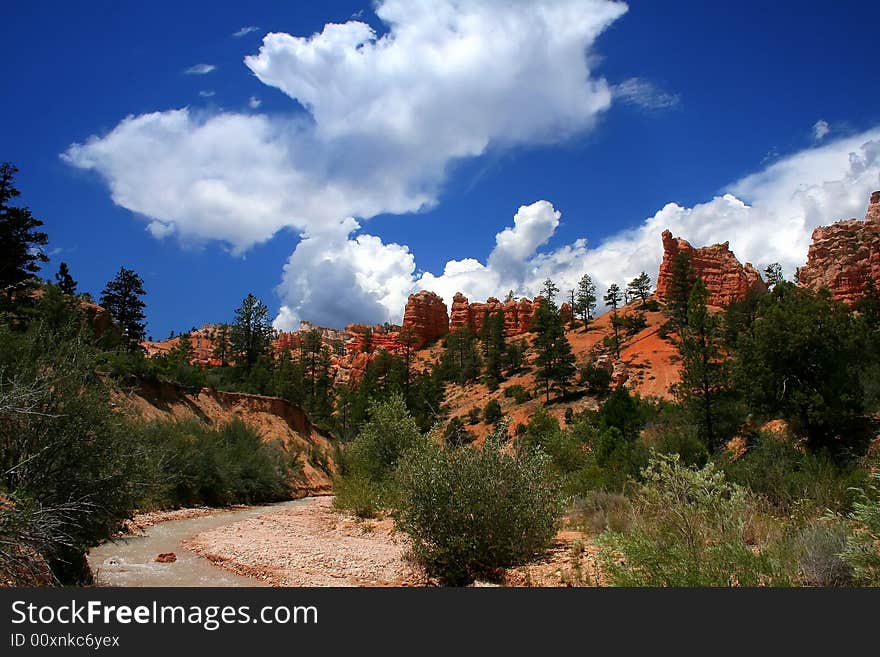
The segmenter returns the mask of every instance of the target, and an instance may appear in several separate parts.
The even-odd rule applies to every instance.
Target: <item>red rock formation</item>
[[[450,320],[450,331],[455,331],[464,327],[472,328],[473,325],[470,310],[469,299],[459,292],[454,295],[451,311]]]
[[[512,337],[529,332],[533,311],[534,302],[526,298],[517,301],[509,300],[503,303],[496,298],[491,297],[484,303],[469,303],[468,298],[458,292],[453,300],[450,322],[450,330],[454,331],[466,326],[477,333],[481,330],[486,313],[491,314],[502,313],[504,318],[506,337]]]
[[[573,317],[573,312],[570,304],[566,302],[560,306],[560,317],[563,323],[567,325],[572,321]]]
[[[830,289],[834,298],[851,304],[862,296],[867,276],[880,282],[880,190],[871,195],[865,220],[851,219],[816,228],[813,232],[806,265],[799,269],[799,284],[815,290],[825,287]]]
[[[449,330],[449,317],[447,311],[447,307],[442,298],[435,293],[424,290],[409,296],[404,313],[403,327],[410,330],[416,348],[422,347],[445,335]]]
[[[199,329],[191,331],[189,336],[192,347],[192,355],[190,359],[191,364],[206,367],[221,366],[220,359],[214,357],[219,328],[219,325],[208,324]],[[167,354],[180,343],[181,335],[161,341],[144,341],[139,344],[145,351],[148,357]]]
[[[352,355],[365,352],[366,335],[370,331],[370,338],[367,352],[372,354],[379,350],[384,350],[393,353],[400,353],[406,348],[400,331],[388,330],[382,325],[369,326],[362,324],[351,324],[345,327],[345,353]]]
[[[535,308],[535,302],[538,298],[537,296],[535,301],[531,301],[526,298],[521,299],[517,305],[517,331],[512,335],[517,335],[530,332],[531,328],[531,323]]]
[[[474,303],[470,304],[470,309],[471,325],[474,332],[478,334],[481,332],[485,319],[489,316],[499,313],[503,313],[503,305],[497,298],[491,297],[484,303]]]
[[[657,279],[656,295],[660,299],[665,301],[672,279],[673,264],[677,255],[682,252],[689,253],[692,267],[705,284],[709,293],[708,305],[718,307],[728,304],[732,300],[742,300],[751,289],[766,290],[766,286],[757,270],[749,263],[741,264],[730,250],[728,242],[694,249],[684,238],[675,238],[667,229],[662,235],[664,253]]]

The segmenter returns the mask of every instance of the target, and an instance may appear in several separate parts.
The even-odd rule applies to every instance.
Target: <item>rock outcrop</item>
[[[403,327],[410,332],[416,349],[422,347],[447,334],[449,330],[449,318],[447,307],[442,298],[435,293],[424,290],[409,296],[404,312]]]
[[[826,287],[831,291],[833,298],[850,304],[862,297],[866,280],[869,276],[880,282],[880,190],[871,195],[864,222],[854,219],[841,221],[814,229],[806,265],[800,268],[798,280],[800,285],[816,290]]]
[[[471,316],[469,299],[460,292],[454,295],[450,317],[450,331],[453,332],[462,328],[467,327],[472,329],[473,325]]]
[[[690,254],[690,262],[697,276],[702,279],[709,293],[708,305],[718,307],[725,305],[734,300],[741,300],[753,289],[766,290],[766,286],[759,273],[750,263],[741,264],[729,248],[729,242],[699,248],[695,248],[683,238],[675,238],[668,229],[662,235],[664,253],[657,279],[656,295],[661,300],[666,300],[672,280],[673,264],[678,254],[682,252]]]
[[[485,317],[497,313],[503,313],[506,337],[512,337],[529,332],[534,309],[534,302],[526,298],[522,298],[518,302],[512,299],[502,302],[492,296],[484,303],[476,302],[470,304],[468,298],[461,293],[454,295],[450,319],[450,331],[455,331],[466,326],[476,333],[481,330]]]

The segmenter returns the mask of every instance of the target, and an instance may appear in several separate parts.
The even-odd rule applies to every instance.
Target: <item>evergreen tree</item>
[[[373,332],[371,327],[367,327],[363,335],[363,339],[361,349],[362,353],[371,353],[373,349]]]
[[[458,383],[463,384],[476,378],[480,370],[480,355],[476,345],[476,339],[469,327],[463,327],[446,336],[444,353],[441,357],[440,370],[444,379]]]
[[[540,302],[535,313],[534,326],[537,334],[534,343],[537,353],[536,364],[538,368],[536,379],[543,384],[546,403],[550,400],[551,385],[555,384],[564,396],[568,382],[575,371],[575,359],[564,331],[564,325],[553,299],[557,288],[549,279],[545,282],[544,297]]]
[[[486,383],[490,390],[496,389],[503,378],[503,371],[507,347],[505,338],[506,334],[503,313],[497,312],[487,317],[485,324],[485,363]]]
[[[680,330],[687,324],[688,308],[691,293],[696,282],[697,277],[691,263],[690,254],[681,250],[673,261],[671,279],[667,295],[667,311],[675,329]]]
[[[144,340],[146,335],[145,329],[146,321],[144,310],[146,306],[142,298],[146,293],[143,286],[143,279],[133,270],[122,267],[112,281],[108,282],[103,291],[99,304],[105,308],[121,331],[130,348],[135,349],[140,341]]]
[[[212,334],[212,339],[214,343],[213,357],[219,359],[222,367],[227,367],[232,351],[230,341],[230,326],[226,323],[218,325]]]
[[[766,281],[768,288],[772,290],[778,283],[784,280],[782,269],[781,265],[777,261],[767,266],[764,271]]]
[[[644,306],[648,297],[651,292],[651,286],[652,282],[650,277],[644,270],[640,275],[633,279],[628,285],[628,292],[632,298],[640,298],[642,302],[641,305]]]
[[[586,329],[596,307],[597,302],[596,289],[595,285],[589,275],[585,274],[579,281],[575,297],[575,302],[573,306],[573,312],[581,316]]]
[[[49,242],[47,234],[37,230],[44,223],[33,216],[28,208],[9,205],[11,200],[21,195],[20,191],[15,187],[14,178],[19,169],[9,163],[1,163],[0,168],[0,293],[11,301],[14,291],[39,272],[41,263],[49,261],[41,248]]]
[[[817,293],[789,282],[779,282],[771,293],[761,299],[757,318],[750,333],[740,334],[735,363],[738,388],[755,411],[790,421],[796,430],[804,431],[813,446],[852,446],[858,435],[853,425],[863,410],[864,396],[863,381],[853,372],[853,364],[864,360],[863,343],[855,317],[844,304],[834,301],[827,289]]]
[[[880,293],[872,276],[867,276],[864,286],[862,297],[855,302],[854,307],[863,318],[868,328],[872,332],[877,332],[880,328]]]
[[[235,320],[230,331],[230,344],[237,363],[249,369],[255,365],[260,357],[266,355],[270,347],[274,334],[269,318],[268,308],[251,292],[242,302],[241,306],[235,311]]]
[[[728,385],[727,364],[721,349],[721,323],[719,317],[709,312],[707,308],[708,292],[702,281],[697,279],[692,291],[688,309],[688,319],[686,327],[682,329],[678,345],[682,360],[681,379],[675,390],[683,406],[695,421],[700,436],[710,451],[717,447],[720,403]]]
[[[555,303],[555,297],[559,290],[559,289],[552,280],[548,278],[544,281],[542,289],[542,295],[546,301],[547,301],[551,308],[556,308]]]
[[[194,353],[191,337],[190,333],[186,332],[179,335],[177,342],[168,354],[169,360],[176,365],[189,365]]]
[[[56,284],[63,293],[72,296],[76,294],[77,283],[70,274],[68,266],[66,262],[61,262],[58,271],[55,275]]]
[[[614,332],[614,348],[617,359],[620,359],[620,346],[619,327],[617,311],[619,305],[621,301],[621,294],[619,286],[614,282],[605,293],[603,300],[606,305],[612,307],[612,324]]]

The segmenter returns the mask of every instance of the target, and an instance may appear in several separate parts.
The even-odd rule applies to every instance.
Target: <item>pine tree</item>
[[[876,332],[880,327],[880,293],[872,276],[867,276],[864,286],[862,297],[856,301],[853,307],[857,310],[864,319],[867,326],[872,332]]]
[[[717,417],[719,413],[719,403],[728,382],[727,367],[721,348],[721,322],[719,317],[709,312],[707,308],[708,292],[702,281],[698,279],[693,288],[688,307],[688,320],[680,335],[679,348],[682,359],[681,379],[675,391],[683,406],[695,420],[701,437],[710,451],[716,447],[717,431]]]
[[[620,342],[617,309],[621,301],[621,294],[619,286],[614,282],[605,293],[603,300],[606,305],[612,307],[612,324],[614,332],[614,346],[616,357],[620,359]]]
[[[237,362],[244,365],[249,369],[263,356],[267,354],[274,334],[269,318],[269,310],[252,292],[242,301],[242,305],[235,311],[235,321],[230,330],[230,343]]]
[[[581,316],[586,329],[596,307],[597,301],[596,288],[590,276],[586,274],[579,280],[572,312]]]
[[[673,261],[672,274],[667,296],[667,311],[674,326],[678,331],[688,324],[688,306],[691,293],[697,280],[695,272],[692,267],[689,253],[683,251],[678,253]]]
[[[537,352],[536,364],[538,368],[536,375],[537,380],[543,383],[546,403],[550,401],[550,392],[552,383],[564,394],[568,383],[575,370],[575,359],[564,331],[564,325],[553,299],[558,290],[551,280],[547,279],[544,286],[544,297],[540,302],[535,313],[534,325],[537,334],[534,343]]]
[[[143,285],[143,279],[133,270],[122,267],[113,280],[107,283],[100,299],[100,305],[105,308],[121,331],[131,350],[137,348],[137,344],[145,338],[146,317],[144,311],[146,305],[141,298],[146,294]]]
[[[765,269],[764,272],[768,288],[772,290],[778,283],[784,280],[784,278],[781,265],[777,262],[769,264]]]
[[[503,313],[497,312],[487,317],[485,325],[485,363],[486,383],[490,390],[496,389],[503,378],[503,369],[507,347],[505,338],[506,333]]]
[[[642,302],[641,305],[644,306],[648,297],[651,292],[651,278],[644,270],[640,275],[633,279],[628,285],[628,291],[632,298],[640,298]]]
[[[190,332],[184,332],[179,335],[177,342],[168,354],[169,359],[176,365],[189,365],[194,353]]]
[[[55,275],[56,284],[63,293],[72,296],[76,294],[77,283],[70,274],[68,266],[66,262],[61,262],[58,271]]]
[[[542,295],[551,307],[555,309],[555,297],[559,290],[559,289],[552,280],[548,278],[544,281],[542,289]]]
[[[224,323],[218,326],[211,337],[214,343],[213,357],[219,359],[222,367],[226,367],[229,363],[229,359],[231,354],[230,335],[230,329],[229,325]]]
[[[14,291],[39,272],[41,263],[49,261],[41,248],[49,242],[47,234],[37,230],[44,223],[33,216],[28,208],[9,205],[10,201],[20,195],[20,191],[15,187],[14,178],[19,169],[9,163],[1,163],[0,168],[0,293],[11,301]]]

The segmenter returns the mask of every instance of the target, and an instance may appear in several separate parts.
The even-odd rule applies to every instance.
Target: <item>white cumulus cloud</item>
[[[511,225],[497,233],[494,248],[484,260],[474,257],[448,261],[440,274],[416,274],[415,257],[405,246],[382,243],[377,237],[360,235],[355,239],[338,237],[322,256],[312,256],[311,263],[334,253],[345,253],[345,262],[360,263],[345,275],[357,285],[358,275],[368,278],[377,293],[356,295],[377,302],[364,316],[374,321],[400,321],[406,295],[422,288],[437,292],[450,305],[455,292],[461,291],[472,300],[484,300],[490,296],[502,297],[509,290],[531,297],[539,293],[546,277],[555,280],[564,298],[585,272],[591,275],[602,293],[612,283],[625,284],[644,270],[655,278],[662,256],[661,232],[667,228],[698,246],[728,241],[737,258],[761,268],[772,262],[780,262],[789,278],[804,263],[813,228],[842,219],[863,216],[871,192],[880,188],[880,127],[798,152],[728,185],[722,194],[690,207],[671,202],[650,216],[590,247],[585,237],[555,248],[544,248],[558,226],[561,213],[546,199],[519,208]],[[288,329],[323,303],[315,296],[307,304],[284,309],[275,324]],[[290,298],[301,298],[305,289],[320,290],[317,280],[290,294]],[[287,278],[281,287],[283,294],[292,289]],[[353,317],[340,311],[339,317]]]

